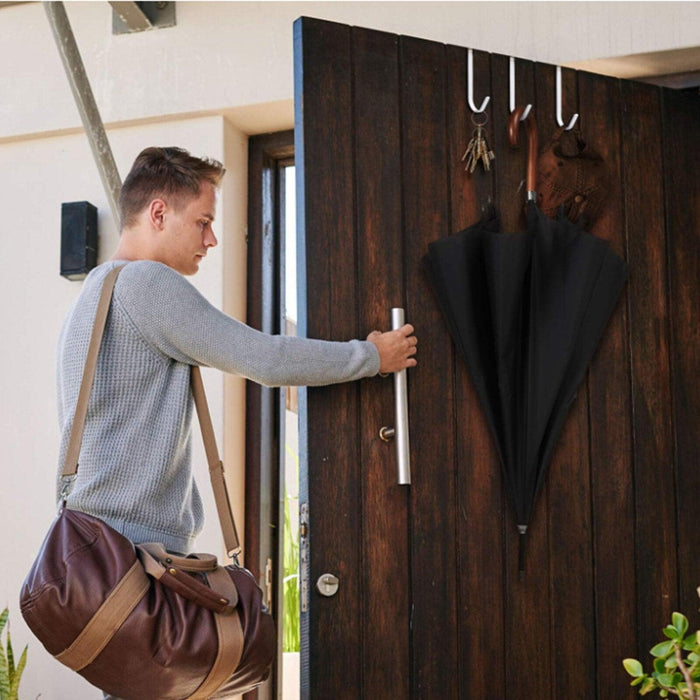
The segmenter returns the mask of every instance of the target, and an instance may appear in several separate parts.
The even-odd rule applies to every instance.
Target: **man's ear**
[[[148,209],[149,217],[149,221],[152,227],[158,230],[162,230],[164,226],[164,220],[167,206],[164,200],[160,199],[153,199],[150,204]]]

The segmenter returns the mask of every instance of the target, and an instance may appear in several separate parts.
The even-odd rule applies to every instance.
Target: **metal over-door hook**
[[[476,108],[474,100],[474,79],[473,56],[473,50],[468,48],[468,59],[467,82],[468,101],[471,111],[476,114],[484,112],[490,101],[490,96],[486,96],[483,100],[480,107]]]
[[[564,127],[564,123],[562,115],[562,70],[561,66],[556,66],[556,118],[558,126],[563,127],[568,131],[572,129],[578,119],[579,114],[575,113],[572,117],[567,126]]]
[[[515,58],[511,56],[509,60],[509,107],[511,115],[515,111],[516,107],[515,94]],[[529,115],[532,108],[532,104],[527,104],[520,118],[520,121],[525,121]]]

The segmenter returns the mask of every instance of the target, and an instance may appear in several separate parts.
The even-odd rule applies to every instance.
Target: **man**
[[[78,474],[67,498],[68,507],[97,516],[134,543],[160,541],[172,552],[189,553],[203,522],[202,503],[191,473],[190,443],[192,403],[189,381],[190,365],[211,366],[268,385],[320,385],[349,381],[415,366],[416,340],[411,325],[387,333],[371,332],[366,341],[333,342],[265,335],[216,310],[182,275],[194,275],[210,249],[218,243],[213,230],[217,190],[225,169],[215,160],[196,158],[179,148],[147,148],[138,156],[123,185],[119,201],[122,224],[120,242],[112,259],[94,269],[87,277],[80,295],[67,317],[59,339],[57,370],[59,414],[62,436],[59,464],[63,464],[99,295],[105,275],[116,266],[126,264],[118,278],[102,344],[83,437]]]

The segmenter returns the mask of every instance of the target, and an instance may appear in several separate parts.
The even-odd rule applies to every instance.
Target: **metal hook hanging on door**
[[[515,94],[515,59],[511,56],[509,60],[509,109],[511,114],[515,111],[516,107]],[[527,104],[519,121],[525,121],[529,115],[532,108],[532,104]]]
[[[562,127],[567,131],[571,130],[575,124],[580,114],[575,113],[566,127],[564,127],[564,122],[562,115],[562,70],[561,66],[556,66],[556,116],[557,124]]]
[[[482,102],[481,106],[477,108],[474,102],[474,80],[473,57],[473,50],[468,48],[468,68],[467,75],[468,97],[468,102],[471,110],[475,113],[483,113],[485,110],[490,100],[490,96],[486,96]]]

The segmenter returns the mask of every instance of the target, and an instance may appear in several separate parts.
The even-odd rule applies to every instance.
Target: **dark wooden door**
[[[554,700],[560,698],[618,700],[636,696],[620,663],[625,656],[646,657],[674,610],[683,610],[698,627],[696,587],[700,584],[698,430],[700,413],[699,364],[700,202],[697,173],[700,114],[697,95],[564,70],[564,112],[579,111],[583,134],[604,156],[614,179],[607,208],[592,230],[629,262],[630,277],[569,416],[533,517],[524,581],[518,579],[516,526],[504,491],[495,451],[469,376],[452,343],[420,263],[430,242],[456,232],[480,218],[481,208],[491,197],[507,230],[518,231],[526,153],[507,147],[508,56],[475,52],[476,100],[490,93],[488,133],[497,157],[492,170],[467,176],[460,159],[472,132],[466,97],[467,49],[303,18],[295,26],[296,98],[295,138],[300,236],[306,307],[299,331],[315,338],[350,339],[389,325],[391,306],[403,306],[419,337],[419,366],[409,372],[412,486],[397,486],[394,447],[378,439],[381,426],[393,424],[392,380],[378,377],[353,384],[309,390],[299,403],[306,416],[303,500],[309,511],[306,611],[302,616],[303,695],[310,698]],[[532,102],[541,136],[554,132],[554,66],[516,61],[518,102]],[[338,594],[327,599],[316,592],[315,581],[327,571],[340,579]]]

